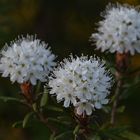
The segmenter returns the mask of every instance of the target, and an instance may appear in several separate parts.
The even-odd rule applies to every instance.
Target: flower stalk
[[[75,136],[75,140],[80,140],[82,136],[83,139],[83,136],[86,140],[86,136],[87,138],[89,134],[90,136],[90,128],[87,126],[89,126],[89,122],[90,120],[89,116],[87,116],[84,112],[82,115],[78,115],[76,112],[76,109],[75,112],[75,118],[78,124],[78,131],[76,135]]]
[[[122,90],[123,80],[123,76],[125,75],[129,65],[129,53],[125,53],[121,54],[122,53],[116,53],[116,71],[115,75],[116,81],[117,83],[115,92],[114,97],[113,106],[112,104],[111,118],[110,122],[113,126],[115,123],[116,119],[116,115],[117,109],[119,102],[119,98]]]

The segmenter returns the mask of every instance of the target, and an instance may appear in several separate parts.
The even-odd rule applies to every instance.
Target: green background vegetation
[[[101,19],[100,12],[104,10],[106,5],[110,2],[116,3],[116,0],[71,0],[0,0],[0,45],[1,49],[4,46],[5,42],[10,43],[10,41],[15,39],[19,35],[33,34],[37,34],[37,37],[47,42],[52,47],[52,51],[58,56],[57,60],[62,60],[62,58],[67,57],[71,53],[79,55],[82,53],[84,54],[93,55],[96,53],[97,55],[110,58],[109,54],[102,54],[98,51],[94,51],[94,47],[91,46],[88,40],[92,32],[94,32],[96,27],[96,23]],[[21,106],[15,103],[4,103],[0,100],[0,140],[46,140],[46,135],[47,131],[45,131],[44,126],[40,124],[36,125],[33,124],[33,126],[26,129],[12,128],[11,126],[15,121],[22,120],[24,116],[28,110]],[[133,130],[140,135],[140,91],[140,83],[135,85],[128,89],[127,93],[127,97],[120,103],[126,105],[126,108],[123,114],[119,116],[119,123],[133,126]],[[17,84],[11,84],[8,78],[0,78],[0,95],[13,97],[18,97],[20,92],[19,88]],[[140,67],[140,62],[139,55],[132,58],[132,63],[131,67],[134,69]],[[140,0],[119,0],[120,3],[127,3],[131,4],[136,5],[140,4]],[[138,76],[136,80],[140,80]]]

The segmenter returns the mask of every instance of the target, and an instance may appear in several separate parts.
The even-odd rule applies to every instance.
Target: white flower
[[[115,6],[111,5],[107,6],[107,7],[106,11],[102,15],[104,19],[103,20],[99,22],[99,26],[97,30],[99,32],[97,33],[93,33],[90,38],[91,41],[95,42],[97,49],[101,49],[102,52],[107,51],[111,52],[112,53],[117,52],[121,53],[125,53],[130,52],[131,55],[134,55],[136,51],[137,52],[140,53],[140,14],[139,10],[134,7],[126,5],[122,5],[118,4]]]
[[[9,46],[7,44],[1,52],[0,67],[0,72],[1,72],[3,77],[7,77],[9,76],[11,81],[13,82],[17,81],[18,83],[31,82],[32,85],[36,85],[37,80],[39,80],[43,82],[46,81],[46,77],[47,77],[50,71],[53,67],[54,66],[56,65],[54,61],[55,57],[55,55],[51,53],[50,48],[46,48],[48,47],[48,45],[32,36],[27,35],[27,37],[24,37],[18,38],[18,40],[12,42]]]
[[[78,102],[77,105],[77,114],[80,115],[84,114],[85,111],[87,115],[91,115],[92,114],[92,110],[94,110],[94,104],[86,101],[82,101],[84,102]]]
[[[97,109],[102,108],[102,105],[108,103],[108,101],[107,97],[110,92],[111,85],[112,81],[112,78],[109,71],[106,70],[104,62],[97,58],[93,57],[88,58],[87,56],[84,56],[73,58],[72,54],[69,59],[64,59],[64,62],[61,62],[59,67],[55,69],[53,73],[50,77],[49,86],[51,87],[50,94],[56,95],[57,101],[59,102],[64,101],[64,107],[68,107],[72,104],[76,109],[78,114],[80,115],[86,113],[87,115],[91,115],[93,110],[96,108]]]

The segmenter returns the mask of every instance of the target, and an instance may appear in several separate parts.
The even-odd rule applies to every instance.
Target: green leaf
[[[129,140],[140,140],[140,136],[132,132],[128,131],[127,131],[123,133],[122,132],[121,136],[128,139]]]
[[[119,113],[123,113],[125,109],[125,106],[122,106],[118,108],[117,111]]]
[[[111,140],[126,140],[120,136],[112,134],[106,133],[105,136],[109,138],[111,138]]]
[[[77,125],[74,130],[73,133],[75,135],[79,132],[80,126],[81,125]]]
[[[50,110],[58,112],[63,112],[63,109],[58,107],[52,106],[47,106],[47,109]]]
[[[54,140],[55,136],[55,133],[52,133],[50,136],[49,140]]]
[[[70,125],[71,123],[72,122],[60,120],[59,119],[51,118],[49,116],[48,121],[57,123],[65,125]]]
[[[15,122],[12,126],[14,128],[21,128],[23,123],[23,121],[17,121],[19,122]]]
[[[58,116],[57,119],[62,120],[70,121],[71,120],[71,116],[66,116],[62,115],[64,116]]]
[[[116,134],[117,135],[122,133],[126,131],[129,127],[127,126],[121,126],[123,127],[119,127],[106,129],[103,130],[104,133]]]
[[[72,131],[67,131],[65,132],[60,134],[55,137],[54,140],[61,140],[70,139],[69,134],[72,134]],[[72,137],[72,136],[71,135],[71,137]]]
[[[40,90],[41,84],[41,83],[42,82],[38,81],[35,93],[38,94]]]
[[[22,103],[22,101],[16,98],[3,96],[0,96],[0,100],[1,100],[5,102],[12,102],[10,101],[15,102]]]
[[[111,73],[115,75],[116,69],[114,67],[110,67],[110,69]]]
[[[32,106],[34,111],[37,112],[38,111],[37,107],[37,103],[33,103]]]
[[[111,109],[111,107],[110,106],[106,106],[102,108],[105,113],[110,113]]]
[[[43,107],[47,104],[48,98],[48,93],[43,93],[42,98],[41,96],[40,106]]]
[[[99,132],[100,134],[100,136],[105,137],[111,138],[113,140],[127,140],[125,138],[120,135],[125,132],[126,130],[127,132],[128,126],[122,126],[124,127],[119,127],[113,128],[105,129]]]
[[[35,112],[31,112],[29,113],[25,116],[22,124],[22,125],[24,129],[27,125],[27,124],[34,113]]]
[[[101,140],[101,137],[97,135],[96,135],[92,137],[91,136],[89,140]]]

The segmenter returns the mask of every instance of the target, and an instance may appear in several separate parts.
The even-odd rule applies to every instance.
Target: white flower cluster
[[[51,88],[50,94],[52,94],[56,95],[58,103],[59,102],[64,101],[64,107],[68,107],[72,104],[75,108],[78,115],[81,115],[86,113],[87,115],[91,115],[93,110],[102,108],[102,105],[108,103],[107,95],[110,93],[109,90],[111,88],[112,78],[109,71],[107,71],[104,65],[105,63],[99,59],[91,56],[89,60],[87,56],[76,57],[74,59],[72,55],[71,55],[70,59],[64,59],[64,62],[61,62],[60,66],[58,66],[50,77],[49,85]]]
[[[140,53],[140,12],[134,7],[126,5],[122,5],[118,4],[115,6],[109,5],[107,8],[107,9],[103,15],[102,13],[104,20],[103,20],[99,22],[98,33],[93,33],[91,36],[90,40],[96,43],[97,49],[101,49],[102,53],[103,52],[107,50],[111,52],[112,53],[117,52],[121,53],[125,53],[130,52],[131,55],[134,55],[136,51],[137,52]]]
[[[17,40],[12,42],[10,46],[6,45],[2,51],[1,50],[0,68],[0,72],[1,72],[3,77],[7,77],[9,76],[11,81],[13,82],[17,81],[18,83],[31,82],[32,85],[36,85],[37,80],[39,80],[43,82],[46,81],[46,77],[49,73],[53,66],[55,66],[55,62],[54,61],[55,57],[56,56],[51,53],[50,48],[47,48],[48,45],[32,36],[27,35],[27,37],[22,37]]]

